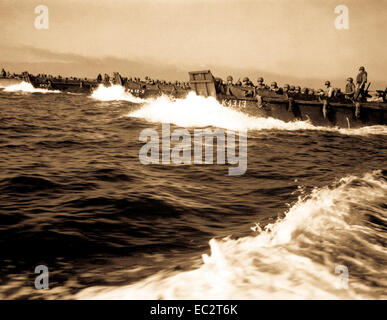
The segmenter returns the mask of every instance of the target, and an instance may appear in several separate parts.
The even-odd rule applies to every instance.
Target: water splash
[[[100,84],[93,92],[90,97],[101,101],[126,101],[134,103],[141,103],[145,102],[145,100],[141,98],[133,96],[131,93],[125,91],[125,88],[119,85],[114,85],[107,87],[102,84]]]
[[[283,130],[287,131],[310,130],[337,132],[342,134],[351,135],[387,134],[387,126],[372,126],[355,129],[349,129],[333,128],[321,126],[316,126],[307,121],[301,121],[285,122],[281,120],[273,118],[252,117],[244,113],[221,105],[215,98],[211,97],[207,98],[196,95],[194,92],[190,92],[184,99],[174,99],[167,96],[162,96],[155,99],[148,99],[144,105],[139,109],[131,112],[126,116],[145,119],[150,122],[172,123],[179,126],[186,127],[202,127],[211,126],[234,130]]]
[[[387,240],[382,227],[387,223],[386,208],[382,205],[386,202],[387,184],[380,171],[367,174],[362,177],[351,176],[343,178],[332,186],[314,190],[309,196],[300,197],[297,203],[291,207],[284,217],[260,230],[252,236],[235,239],[210,240],[211,255],[203,255],[203,263],[199,268],[191,271],[170,273],[162,272],[133,284],[121,287],[94,287],[83,290],[76,297],[82,299],[277,299],[337,299],[386,298],[387,280],[387,272],[384,267],[387,256],[387,251],[383,245]],[[348,287],[343,287],[341,275],[334,272],[342,268],[349,268]],[[375,221],[379,221],[379,228],[375,225]]]
[[[11,85],[20,84],[22,81],[18,79],[7,79],[1,78],[0,81],[0,89],[2,89],[6,88],[6,87]]]
[[[34,88],[31,84],[24,81],[23,81],[20,83],[7,86],[4,87],[4,91],[7,92],[16,92],[35,93],[60,93],[60,91],[58,90],[52,90],[40,88]]]

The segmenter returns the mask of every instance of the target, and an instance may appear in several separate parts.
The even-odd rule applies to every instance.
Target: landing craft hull
[[[126,91],[137,97],[144,98],[144,99],[149,98],[153,98],[158,97],[163,95],[172,96],[176,98],[184,98],[188,94],[189,90],[176,86],[172,85],[156,84],[152,85],[130,81],[126,81],[123,86],[125,87]]]
[[[36,88],[54,90],[58,90],[64,92],[77,93],[90,94],[93,90],[99,84],[95,81],[75,80],[69,79],[71,80],[61,79],[44,79],[36,77],[29,76],[26,80],[32,84]]]
[[[324,112],[323,102],[316,96],[306,96],[300,95],[286,96],[282,94],[277,94],[272,91],[266,90],[258,90],[256,97],[242,97],[235,94],[243,90],[234,87],[230,91],[226,86],[220,85],[216,85],[215,79],[209,70],[204,71],[190,72],[190,84],[194,91],[199,95],[216,98],[222,105],[245,113],[252,116],[259,117],[270,117],[287,122],[299,120],[302,121],[308,121],[314,125],[319,126],[331,126],[347,128],[355,128],[373,125],[387,125],[387,103],[383,102],[360,102],[360,106],[356,111],[356,107],[353,102],[342,97],[332,98]]]
[[[354,105],[347,104],[331,103],[328,108],[328,112],[324,118],[323,103],[316,101],[311,101],[295,100],[294,106],[290,108],[288,99],[277,99],[261,97],[262,101],[260,102],[255,98],[236,98],[221,94],[217,94],[216,98],[223,106],[232,108],[245,113],[251,116],[260,117],[270,117],[287,122],[299,120],[300,121],[308,121],[314,125],[319,126],[334,126],[346,128],[355,128],[372,125],[387,125],[387,107],[380,104],[361,104],[360,111],[360,115],[356,116],[356,109]]]
[[[106,83],[102,82],[98,82],[94,80],[90,80],[56,79],[58,78],[51,79],[36,77],[28,75],[25,80],[30,83],[36,88],[42,88],[52,90],[58,90],[64,92],[78,93],[89,94],[100,85],[102,84],[106,86],[117,85],[123,86],[127,92],[131,93],[134,97],[147,98],[157,97],[163,95],[173,96],[179,98],[185,97],[189,91],[173,85],[163,85],[165,84],[150,85],[143,82],[136,82],[122,79],[118,74],[111,82]]]

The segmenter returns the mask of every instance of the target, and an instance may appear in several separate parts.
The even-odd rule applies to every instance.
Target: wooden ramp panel
[[[214,78],[209,69],[205,71],[199,71],[189,72],[190,80],[190,84],[191,88],[197,93],[195,94],[206,97],[213,96],[211,97],[216,97],[216,91],[215,87]]]

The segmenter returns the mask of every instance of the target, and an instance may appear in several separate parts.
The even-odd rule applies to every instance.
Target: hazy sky
[[[81,0],[0,0],[0,65],[21,69],[28,68],[70,73],[95,76],[97,66],[110,72],[125,65],[125,60],[129,60],[125,72],[136,71],[141,77],[146,71],[152,76],[151,69],[160,78],[164,73],[166,78],[181,77],[192,69],[210,69],[221,76],[234,72],[236,77],[242,76],[245,71],[255,80],[261,74],[273,78],[278,74],[280,79],[295,77],[307,79],[344,79],[348,76],[355,76],[360,65],[365,65],[371,79],[382,85],[387,85],[387,0],[250,0],[246,1],[224,0]],[[34,8],[41,3],[49,7],[49,30],[37,30],[34,26],[35,15]],[[336,30],[334,23],[337,16],[334,12],[335,6],[345,4],[349,9],[349,30]]]

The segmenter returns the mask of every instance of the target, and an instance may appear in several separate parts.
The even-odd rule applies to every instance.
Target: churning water
[[[0,272],[0,298],[163,299],[260,299],[283,298],[339,299],[386,298],[387,276],[386,224],[387,220],[386,125],[351,129],[318,127],[306,122],[287,123],[271,118],[255,118],[219,105],[216,101],[191,94],[185,99],[158,98],[145,100],[134,97],[119,87],[100,87],[89,96],[67,94],[32,88],[24,83],[0,89],[0,243],[1,247]],[[185,127],[191,132],[197,128],[217,127],[232,130],[248,130],[247,172],[240,176],[227,175],[228,165],[142,165],[139,160],[140,132],[149,127],[161,133],[161,123],[171,123],[173,128]],[[50,272],[50,290],[34,290],[34,270],[37,265],[46,265]]]

